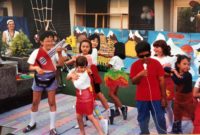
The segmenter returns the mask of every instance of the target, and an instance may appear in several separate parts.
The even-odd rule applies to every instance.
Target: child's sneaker
[[[49,135],[58,135],[58,134],[55,128],[54,128],[50,130]]]
[[[116,109],[115,112],[115,117],[120,115],[120,113],[119,109]]]
[[[122,111],[123,119],[126,120],[127,118],[127,110],[128,110],[127,106],[122,106],[121,111]]]
[[[170,133],[175,134],[182,134],[182,132],[181,121],[175,121],[173,124],[172,128],[172,132]]]
[[[115,114],[115,113],[114,109],[110,109],[110,113],[109,120],[111,125],[113,125]]]
[[[79,125],[78,124],[74,126],[75,129],[79,129]],[[84,127],[88,126],[87,125],[87,123],[84,123]]]
[[[101,119],[100,122],[102,128],[105,135],[108,135],[108,120],[106,119]]]
[[[86,127],[87,126],[87,122],[88,118],[87,116],[85,117],[84,115],[83,119],[84,127]],[[79,126],[77,122],[77,125],[74,126],[75,129],[79,129]]]
[[[28,126],[23,129],[23,133],[26,133],[31,131],[36,128],[36,122],[33,126],[27,125]]]

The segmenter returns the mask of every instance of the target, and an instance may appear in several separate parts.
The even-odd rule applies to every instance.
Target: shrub
[[[10,49],[11,49],[12,56],[18,56],[16,57],[23,56],[29,56],[30,52],[31,53],[33,45],[25,34],[24,34],[21,30],[17,36],[16,34],[16,36],[11,43]]]

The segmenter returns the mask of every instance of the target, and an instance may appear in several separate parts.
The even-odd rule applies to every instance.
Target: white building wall
[[[8,1],[0,2],[0,7],[7,8],[8,12],[8,16],[13,16],[13,11],[12,4],[11,0],[6,0]]]
[[[117,15],[115,16],[111,14],[120,14],[118,13],[123,14],[121,13],[126,14],[128,14],[129,4],[129,0],[110,0],[110,13],[111,13],[109,26],[111,27],[109,28],[121,28],[121,25],[120,16]],[[128,27],[128,15],[124,16],[123,17],[123,24],[122,28],[125,29],[129,28]]]
[[[155,0],[154,3],[154,8],[155,12],[154,10],[155,14],[155,30],[157,31],[164,30],[164,5],[163,0]]]
[[[70,21],[70,25],[71,29],[70,27],[71,31],[71,34],[73,34],[74,20],[74,15],[76,12],[76,4],[75,0],[69,0],[69,7]]]

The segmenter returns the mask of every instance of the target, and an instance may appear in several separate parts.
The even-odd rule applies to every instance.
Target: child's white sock
[[[49,112],[50,118],[50,130],[54,128],[55,128],[55,120],[56,112]]]
[[[36,117],[38,112],[32,112],[31,110],[31,119],[29,125],[32,126],[36,123]]]

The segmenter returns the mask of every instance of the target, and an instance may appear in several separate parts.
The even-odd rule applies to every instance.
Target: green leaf
[[[26,35],[25,35],[21,30],[17,36],[16,34],[16,37],[12,40],[10,48],[13,56],[19,56],[24,57],[22,56],[27,56],[29,55],[31,51],[33,46],[32,44]]]

